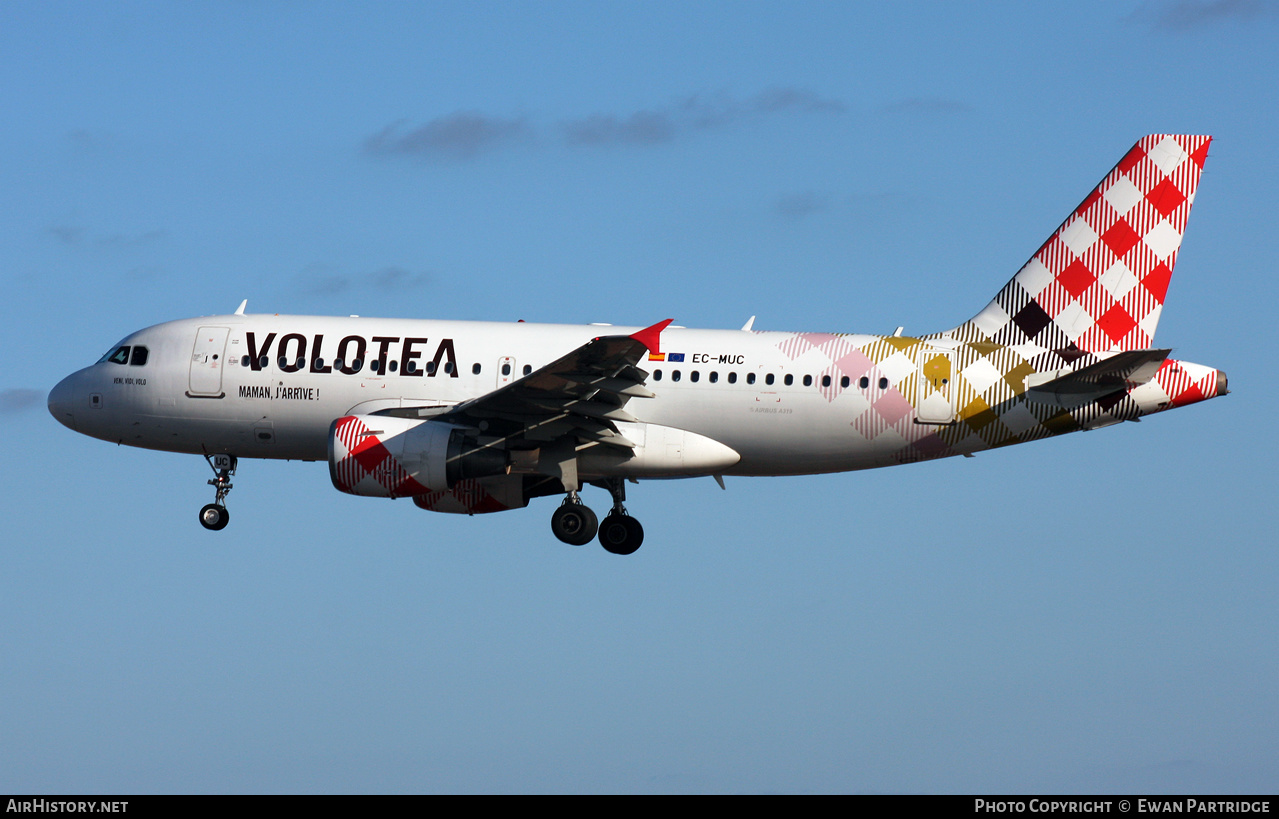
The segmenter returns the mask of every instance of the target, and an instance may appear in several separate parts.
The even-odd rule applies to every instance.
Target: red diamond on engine
[[[1145,198],[1165,219],[1187,199],[1185,195],[1170,178],[1166,178],[1151,189]]]
[[[1098,319],[1096,325],[1108,335],[1112,341],[1117,343],[1128,334],[1137,323],[1123,308],[1120,304],[1116,303]]]
[[[1102,241],[1114,252],[1116,256],[1121,258],[1140,240],[1139,236],[1127,222],[1121,219],[1117,222],[1102,235]]]
[[[374,435],[367,435],[351,449],[349,456],[358,462],[367,473],[373,473],[391,456],[389,451]]]
[[[1076,258],[1056,279],[1061,285],[1075,300],[1095,282],[1097,276],[1080,260]]]

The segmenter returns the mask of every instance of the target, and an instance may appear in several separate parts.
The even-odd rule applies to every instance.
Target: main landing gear
[[[624,505],[625,489],[623,479],[611,478],[596,484],[608,490],[612,496],[613,506],[602,522],[597,522],[596,514],[582,503],[576,491],[569,492],[565,500],[552,516],[552,530],[558,539],[571,545],[584,545],[597,535],[606,552],[625,556],[633,553],[642,545],[644,534],[641,524],[627,513]]]
[[[208,481],[209,485],[214,486],[216,491],[215,502],[204,506],[199,513],[199,521],[206,529],[217,531],[225,528],[229,521],[229,513],[225,505],[225,499],[232,487],[229,477],[235,473],[237,464],[235,456],[223,454],[210,455],[205,454],[206,460],[215,474],[215,478]]]
[[[582,503],[576,491],[572,491],[552,516],[551,523],[553,533],[561,541],[570,545],[580,546],[584,545],[594,538],[598,528],[598,521],[594,512]]]

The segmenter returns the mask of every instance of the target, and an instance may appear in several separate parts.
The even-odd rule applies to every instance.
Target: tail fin
[[[1153,134],[1140,140],[1052,235],[985,309],[950,334],[965,341],[988,341],[1005,345],[1033,344],[1050,349],[1076,348],[1092,352],[1133,350],[1150,348],[1211,137]]]

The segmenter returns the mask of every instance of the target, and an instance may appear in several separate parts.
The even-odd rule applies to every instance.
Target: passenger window
[[[324,358],[316,358],[313,362],[313,369],[317,371],[323,369],[324,365]]]
[[[392,359],[387,366],[388,372],[396,372],[398,368],[398,362]]]
[[[244,355],[241,360],[241,366],[246,367],[250,367],[250,359],[248,355]]]
[[[751,372],[746,375],[747,384],[752,385],[756,382],[756,374],[753,372]]]
[[[262,369],[266,369],[269,365],[269,357],[264,355],[259,358],[259,367]]]
[[[508,363],[503,363],[501,370],[501,374],[504,376],[508,376],[511,375],[511,365]],[[476,364],[477,368],[480,365]],[[478,375],[478,369],[477,372]]]
[[[699,381],[700,376],[699,371],[692,371],[690,376],[690,380],[695,383]]]
[[[812,385],[813,380],[811,375],[805,375],[803,379],[803,385],[807,387]]]
[[[415,374],[417,370],[416,363],[412,361],[410,361],[405,364],[404,369],[405,374],[410,375]]]
[[[453,362],[445,362],[444,369],[444,373],[452,375],[454,368]]]
[[[860,388],[865,389],[869,387],[869,381],[868,377],[864,376],[860,378],[859,384]]]
[[[826,388],[831,386],[831,377],[828,375],[824,375],[822,378],[822,387]]]
[[[296,359],[296,367],[299,371],[304,368],[306,364],[305,359],[301,357]]]
[[[671,375],[672,381],[678,382],[681,378],[681,372],[678,370],[674,370]]]
[[[653,372],[653,377],[654,381],[662,381],[662,370],[658,369]]]
[[[332,366],[334,370],[339,370],[343,369],[345,363],[343,359],[339,358],[335,358],[333,362]]]
[[[475,376],[481,374],[481,364],[476,362],[473,366],[472,371]]]
[[[765,376],[765,384],[770,386],[774,384],[775,378],[774,374],[770,373]]]
[[[887,389],[889,385],[889,380],[885,377],[881,377],[879,380],[879,389]]]
[[[426,363],[425,368],[428,375],[433,375],[436,370],[436,366],[435,362],[431,361]]]
[[[787,374],[784,378],[784,383],[786,386],[790,386],[794,383],[794,378],[792,374]]]
[[[532,365],[524,365],[522,372],[526,376],[532,373]]]
[[[287,358],[281,356],[278,360],[278,364],[281,369],[285,369],[289,366]]]
[[[353,373],[361,370],[363,365],[363,360],[357,358],[352,361],[349,368]]]
[[[848,388],[850,385],[850,378],[847,376],[843,376],[841,379],[841,388]]]
[[[730,372],[727,377],[728,383],[735,384],[737,380],[737,374],[734,372]]]

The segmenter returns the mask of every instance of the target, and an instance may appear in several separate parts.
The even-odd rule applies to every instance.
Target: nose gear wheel
[[[225,504],[226,497],[233,486],[230,479],[237,467],[237,460],[234,456],[222,454],[205,454],[205,458],[216,477],[206,482],[215,488],[215,502],[202,507],[199,513],[199,521],[204,528],[215,532],[225,528],[229,521],[229,513]]]

